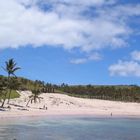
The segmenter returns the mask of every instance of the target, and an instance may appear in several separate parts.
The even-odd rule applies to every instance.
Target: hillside
[[[20,77],[12,77],[12,81],[13,85],[12,84],[13,94],[12,98],[17,97],[18,97],[18,94],[16,94],[16,90],[26,91],[24,90],[33,91],[36,87],[40,92],[41,93],[51,93],[58,92],[62,94],[66,94],[72,96],[83,98],[97,99],[110,100],[116,101],[131,102],[140,102],[140,87],[135,85],[122,85],[110,86],[106,86],[100,85],[102,86],[92,85],[77,85],[73,86],[65,84],[59,85],[55,85],[48,83],[43,82],[45,81],[35,80],[37,81],[30,80],[26,78]],[[0,90],[6,86],[7,78],[7,77],[1,75],[0,78]],[[2,95],[1,93],[0,95]]]
[[[140,102],[140,87],[135,85],[126,85],[110,86],[100,86],[88,85],[84,86],[80,85],[76,86],[71,86],[63,84],[63,85],[59,87],[59,90],[65,92],[63,93],[68,93],[68,95],[77,97],[86,98],[95,99],[112,100],[116,101],[133,102]]]
[[[49,83],[45,83],[44,81],[36,80],[35,81],[27,79],[28,78],[18,77],[12,77],[12,82],[13,84],[12,89],[17,90],[23,90],[21,91],[27,90],[31,91],[34,90],[35,86],[36,87],[42,92],[54,92],[54,87],[53,85]],[[7,83],[7,77],[0,75],[0,87],[5,87]]]

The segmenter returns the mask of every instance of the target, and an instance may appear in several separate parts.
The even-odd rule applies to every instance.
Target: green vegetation
[[[77,97],[86,98],[90,98],[108,100],[120,101],[129,102],[140,102],[140,87],[138,86],[133,85],[131,86],[95,86],[91,85],[83,86],[70,86],[66,84],[62,84],[61,86],[57,87],[58,90],[68,94],[68,95]]]
[[[46,84],[44,81],[36,80],[35,81],[20,77],[17,78],[18,83],[20,83],[19,90],[23,90],[21,91],[27,90],[31,91],[35,89],[35,85],[37,84],[40,91],[44,93],[53,93],[55,88],[54,85],[53,85],[49,83]]]
[[[13,90],[12,89],[10,99],[19,98],[20,96],[20,95],[17,91]],[[9,98],[8,96],[7,98]]]
[[[40,91],[46,93],[51,93],[55,92],[55,86],[49,83],[46,84],[44,81],[36,80],[35,81],[27,79],[28,78],[18,77],[11,77],[12,80],[14,80],[10,83],[15,85],[13,86],[15,90],[19,90],[23,91],[27,90],[31,91],[34,90],[35,86],[35,84],[37,84],[39,88]],[[0,88],[5,87],[7,83],[7,77],[0,75]]]
[[[11,98],[10,96],[11,99],[18,98],[20,97],[19,93],[17,91],[13,90],[11,92]],[[10,98],[9,97],[7,93],[6,99]],[[0,99],[3,99],[3,96],[1,94]]]
[[[9,59],[9,60],[5,62],[5,67],[3,69],[7,72],[7,76],[6,83],[2,85],[2,82],[1,85],[2,86],[1,89],[3,91],[3,89],[5,89],[3,93],[3,101],[1,107],[4,107],[5,102],[7,98],[7,93],[8,95],[8,101],[7,103],[9,104],[11,97],[12,90],[16,89],[17,85],[15,79],[12,79],[14,78],[10,76],[12,76],[16,77],[15,72],[21,68],[15,66],[17,65],[13,59]]]

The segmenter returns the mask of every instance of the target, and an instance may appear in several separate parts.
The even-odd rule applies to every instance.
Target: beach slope
[[[33,103],[29,103],[28,108],[26,105],[29,100],[29,96],[31,95],[31,92],[27,91],[23,91],[18,93],[21,95],[20,98],[15,99],[11,99],[9,106],[8,104],[5,105],[6,107],[11,106],[8,108],[4,109],[0,109],[0,118],[11,117],[16,117],[35,116],[40,116],[45,115],[43,116],[56,115],[83,115],[94,116],[117,117],[136,117],[140,118],[140,103],[127,103],[115,101],[110,101],[94,99],[85,99],[73,97],[68,96],[68,95],[53,93],[42,93],[40,96],[44,99],[41,99],[41,102]]]

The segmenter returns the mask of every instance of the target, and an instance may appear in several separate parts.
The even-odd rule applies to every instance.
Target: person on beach
[[[47,110],[48,109],[47,106],[46,107],[44,104],[43,109]]]

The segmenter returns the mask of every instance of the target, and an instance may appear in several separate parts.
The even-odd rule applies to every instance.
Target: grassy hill
[[[12,90],[11,95],[11,99],[18,98],[20,97],[19,93],[15,90]],[[0,99],[3,99],[4,98],[2,94],[0,97]],[[6,97],[8,100],[8,93]]]

